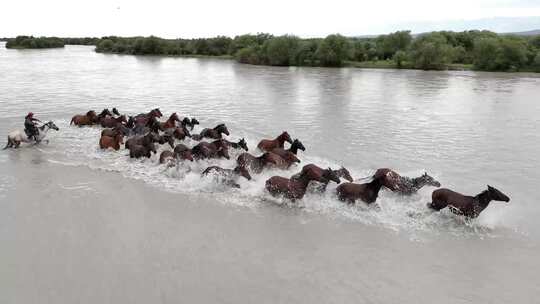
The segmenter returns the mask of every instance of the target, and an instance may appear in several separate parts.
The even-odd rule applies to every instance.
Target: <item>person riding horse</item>
[[[25,120],[24,124],[25,128],[25,132],[30,140],[34,139],[37,143],[38,140],[38,136],[39,132],[36,125],[35,121],[42,122],[38,119],[33,117],[33,114],[34,113],[30,112],[25,116]]]

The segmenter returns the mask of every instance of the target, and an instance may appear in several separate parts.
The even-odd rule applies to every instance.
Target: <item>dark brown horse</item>
[[[176,157],[181,159],[184,160],[188,160],[193,161],[193,159],[192,150],[190,149],[186,146],[182,144],[178,144],[174,149],[174,153]]]
[[[152,151],[155,155],[157,152],[154,143],[149,143],[151,144],[137,145],[131,145],[129,151],[130,158],[138,158],[145,157],[149,158],[151,157],[151,153]]]
[[[453,213],[471,218],[476,218],[483,210],[487,208],[491,201],[498,201],[509,202],[510,198],[497,189],[488,185],[486,190],[475,196],[467,196],[448,189],[438,189],[433,191],[432,196],[432,202],[428,203],[428,207],[438,211],[448,206]]]
[[[225,139],[219,139],[212,142],[212,144],[216,146],[216,147],[225,146],[229,148],[240,149],[244,149],[242,150],[248,151],[248,147],[246,141],[242,137],[237,143],[229,141]]]
[[[337,177],[346,179],[348,181],[352,183],[353,179],[349,172],[346,168],[342,167],[338,170],[334,170],[330,168],[326,169],[323,169],[314,164],[309,164],[304,166],[300,172],[294,175],[290,178],[296,179],[301,176],[305,175],[309,176],[312,180],[316,181],[322,184],[318,189],[319,191],[323,192],[325,191],[330,180],[329,175],[330,177],[330,171]]]
[[[113,128],[109,128],[102,130],[101,135],[104,136],[109,136],[113,137],[117,134],[120,133],[125,136],[129,136],[132,132],[133,131],[121,123],[117,123],[115,127]]]
[[[117,117],[116,118],[111,116],[107,116],[100,119],[100,123],[103,128],[110,128],[114,127],[119,123],[127,123],[127,121],[125,115],[121,115]]]
[[[274,155],[280,159],[282,159],[281,160],[277,166],[277,168],[285,170],[291,167],[293,164],[302,162],[298,159],[296,155],[289,151],[284,150],[286,151],[282,151],[282,155],[278,155],[278,154],[271,152],[267,152],[273,155]]]
[[[374,203],[378,196],[379,191],[383,185],[382,181],[384,180],[380,176],[374,178],[371,182],[362,184],[350,183],[343,183],[338,186],[336,190],[338,197],[341,201],[345,201],[350,204],[354,204],[357,199],[361,200],[368,204]]]
[[[125,143],[125,148],[130,150],[130,146],[135,145],[145,145],[149,147],[150,143],[158,142],[160,138],[157,134],[153,132],[150,132],[143,136],[140,136],[142,135],[132,137],[128,139]]]
[[[220,179],[221,182],[228,185],[236,188],[240,188],[240,185],[235,181],[239,177],[245,177],[248,181],[251,180],[251,176],[246,168],[241,166],[238,166],[233,169],[225,169],[218,166],[210,166],[203,171],[201,175],[207,175],[212,174]]]
[[[276,138],[272,140],[268,139],[265,139],[261,140],[257,146],[260,150],[269,152],[276,148],[284,148],[284,142],[288,142],[292,144],[292,140],[289,134],[285,131]]]
[[[119,150],[120,146],[123,142],[123,136],[120,132],[113,137],[107,136],[101,136],[99,143],[101,149],[105,149],[112,148],[115,150]]]
[[[228,148],[224,146],[217,147],[210,143],[206,142],[201,142],[195,146],[191,149],[193,156],[197,159],[220,158],[231,159],[228,152]]]
[[[227,135],[231,135],[230,134],[225,124],[220,124],[215,127],[211,129],[210,128],[206,128],[201,131],[198,135],[196,134],[192,135],[192,139],[199,141],[203,139],[204,138],[217,139],[221,139],[223,134]]]
[[[156,119],[162,117],[162,114],[158,107],[145,114],[139,114],[134,117],[135,123],[137,125],[147,126],[152,119],[152,118]]]
[[[279,155],[283,158],[288,158],[287,154],[290,153],[297,155],[298,150],[306,151],[305,150],[305,148],[303,144],[297,139],[295,139],[292,143],[289,149],[285,150],[284,148],[275,148],[271,150],[271,152]]]
[[[96,124],[100,123],[101,119],[102,119],[106,117],[112,117],[113,115],[109,110],[109,109],[105,108],[107,109],[103,109],[102,112],[95,117],[94,122]]]
[[[191,135],[187,128],[183,126],[179,127],[177,127],[173,129],[171,129],[165,130],[165,134],[166,134],[173,137],[174,138],[179,140],[183,140],[187,137],[191,137]]]
[[[95,111],[91,110],[84,115],[77,115],[73,116],[70,122],[70,125],[73,124],[80,126],[87,125],[93,125],[96,119],[97,119],[97,115]]]
[[[400,175],[394,171],[390,169],[386,168],[380,168],[375,172],[374,177],[378,176],[382,177],[382,181],[384,186],[392,191],[407,195],[415,193],[424,186],[427,185],[436,187],[440,187],[440,183],[432,177],[426,173],[425,173],[419,177],[414,178],[406,177]]]
[[[313,180],[313,178],[307,175],[305,175],[296,179],[292,179],[286,178],[279,176],[274,176],[267,180],[265,184],[265,188],[271,195],[276,196],[283,196],[293,201],[299,199],[303,198],[306,192],[309,182]],[[339,179],[330,169],[328,177],[337,183],[339,183]]]
[[[170,116],[165,122],[161,123],[159,123],[159,128],[162,132],[163,131],[167,129],[174,128],[176,127],[176,122],[180,122],[180,120],[176,112],[175,112],[170,115]]]
[[[238,166],[249,168],[253,173],[260,173],[266,168],[277,167],[283,164],[283,159],[277,155],[269,152],[267,152],[258,157],[256,157],[249,153],[245,152],[238,156],[237,161]]]

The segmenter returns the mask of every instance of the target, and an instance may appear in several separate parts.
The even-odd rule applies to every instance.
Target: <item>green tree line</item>
[[[7,39],[6,48],[21,48],[19,49],[26,48],[34,49],[45,48],[59,48],[64,47],[65,44],[63,38],[53,37],[44,37],[22,36],[18,36],[12,39]]]
[[[52,38],[20,36],[8,41],[9,46],[20,47],[47,47],[49,40],[58,44],[79,44],[96,45],[96,52],[141,55],[166,55],[170,56],[189,55],[234,57],[238,62],[259,65],[292,66],[328,66],[337,67],[346,65],[359,66],[410,68],[429,70],[440,70],[457,67],[491,71],[533,71],[540,72],[540,36],[531,36],[501,35],[493,32],[472,30],[460,32],[445,31],[433,32],[414,36],[408,31],[401,31],[370,38],[346,37],[335,33],[324,38],[303,39],[293,35],[274,36],[264,33],[240,35],[233,38],[222,36],[211,38],[189,39],[164,39],[153,36],[147,37],[120,37],[112,36],[99,38]]]

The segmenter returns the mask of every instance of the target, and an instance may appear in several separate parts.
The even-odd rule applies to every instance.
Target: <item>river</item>
[[[38,118],[54,121],[61,130],[50,133],[50,143],[0,152],[0,303],[171,303],[186,302],[253,303],[533,303],[540,294],[540,224],[538,155],[540,151],[540,74],[435,71],[274,67],[243,65],[229,60],[97,54],[88,46],[67,46],[63,49],[37,50],[8,50],[0,43],[0,135],[22,126],[24,114],[32,110]],[[314,163],[324,167],[345,166],[355,178],[370,176],[376,168],[389,167],[409,177],[428,172],[445,187],[470,195],[479,194],[489,183],[511,197],[510,203],[494,202],[475,220],[464,220],[446,210],[434,214],[424,208],[435,188],[427,187],[407,198],[382,190],[375,206],[348,206],[336,200],[332,183],[325,194],[308,193],[297,205],[268,196],[263,182],[272,175],[290,176],[299,170],[271,171],[240,183],[241,189],[229,189],[199,175],[211,163],[231,168],[235,161],[199,162],[169,169],[159,165],[155,156],[149,160],[130,160],[125,151],[99,151],[99,128],[80,128],[68,125],[73,114],[115,106],[120,112],[133,115],[157,107],[166,115],[174,112],[200,120],[197,130],[224,122],[231,132],[230,140],[245,138],[253,154],[259,139],[275,137],[284,130],[302,141],[307,150],[299,154],[303,164]]]

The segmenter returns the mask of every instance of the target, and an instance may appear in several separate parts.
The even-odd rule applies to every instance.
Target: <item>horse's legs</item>
[[[19,141],[15,141],[15,143],[14,148],[18,148],[20,146],[21,142]]]

